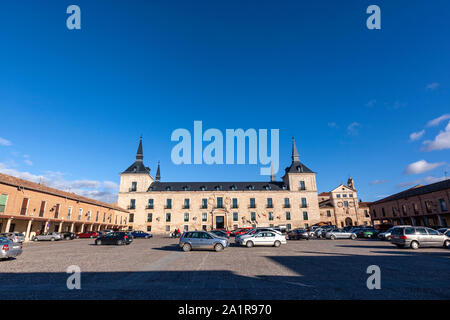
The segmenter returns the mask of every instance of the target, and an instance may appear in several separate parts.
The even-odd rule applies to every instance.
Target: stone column
[[[50,221],[45,221],[44,224],[45,222],[44,229],[44,233],[47,232],[48,232],[49,228]]]
[[[90,231],[94,231],[93,230],[94,225],[92,223],[90,226]]]
[[[441,215],[437,215],[439,223],[440,228],[441,227],[444,227],[444,222]]]
[[[5,232],[9,232],[12,220],[14,219],[10,218],[7,220],[6,228],[5,226]]]
[[[85,227],[84,222],[81,226],[81,230],[80,231],[81,233],[84,232],[84,225]]]
[[[27,226],[27,228],[25,236],[25,241],[29,241],[30,233],[32,224],[32,220],[29,220]]]
[[[58,231],[59,233],[62,232],[63,223],[62,221],[59,225]]]
[[[74,223],[72,222],[70,230],[70,232],[73,232],[74,230]]]

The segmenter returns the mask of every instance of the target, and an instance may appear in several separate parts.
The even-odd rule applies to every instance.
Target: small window
[[[308,220],[308,213],[307,212],[303,212],[303,220]]]
[[[184,222],[189,222],[189,213],[184,213]]]
[[[152,213],[148,213],[147,218],[147,222],[152,222]]]
[[[207,221],[207,214],[208,213],[204,212],[202,214],[202,221],[205,222]]]
[[[166,222],[170,222],[171,220],[171,214],[170,213],[166,213]]]
[[[151,230],[151,226],[147,226],[147,231],[150,232]]]
[[[238,221],[238,212],[233,212],[233,221]]]
[[[291,216],[290,212],[286,212],[286,220],[291,220]]]

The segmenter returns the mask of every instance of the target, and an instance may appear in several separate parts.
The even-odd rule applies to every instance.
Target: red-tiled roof
[[[115,205],[103,202],[85,197],[72,193],[67,192],[40,184],[29,181],[12,176],[0,173],[0,184],[4,184],[16,187],[21,187],[26,189],[62,197],[73,200],[103,207],[124,212],[129,212],[124,209]]]

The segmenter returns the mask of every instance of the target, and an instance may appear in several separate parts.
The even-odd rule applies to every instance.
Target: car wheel
[[[76,239],[79,239],[79,236],[76,236]]]
[[[277,240],[277,241],[274,242],[274,246],[276,247],[280,247],[281,243],[281,242]]]
[[[444,247],[446,248],[450,246],[450,241],[449,240],[445,240],[447,241],[444,241]]]
[[[117,245],[122,245],[123,243],[123,241],[122,240],[118,240],[117,243]]]
[[[51,238],[51,241],[55,241],[55,238]]]
[[[224,248],[222,244],[219,243],[215,245],[214,248],[216,252],[222,251]]]
[[[146,235],[145,238],[146,239],[148,239],[150,237]]]
[[[336,238],[336,236],[335,235],[331,235],[330,239],[333,240],[337,239]]]
[[[414,250],[419,248],[419,243],[416,241],[412,241],[410,245],[411,248],[414,249]]]
[[[252,241],[248,241],[246,244],[247,247],[250,248],[254,246],[254,243]]]
[[[34,236],[33,241],[37,242],[39,240],[35,237]]]
[[[355,240],[357,238],[356,235],[352,234],[351,237],[352,240]]]
[[[103,243],[101,242],[103,241],[99,240],[95,242],[96,245],[100,245]]]
[[[90,236],[91,240],[93,237],[94,236]]]
[[[191,250],[192,248],[190,244],[186,243],[185,243],[182,248],[184,252],[192,251]]]

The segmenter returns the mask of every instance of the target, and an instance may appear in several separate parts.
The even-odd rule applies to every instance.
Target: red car
[[[229,231],[224,228],[217,228],[219,229],[214,229],[225,233],[226,233],[228,237],[231,235],[231,231]]]
[[[76,234],[76,238],[96,238],[100,235],[97,232],[93,231],[87,231],[89,232],[85,232]]]
[[[240,228],[232,231],[231,234],[232,235],[234,236],[244,234],[248,232],[250,230],[255,229],[250,227],[246,227],[244,228]]]

